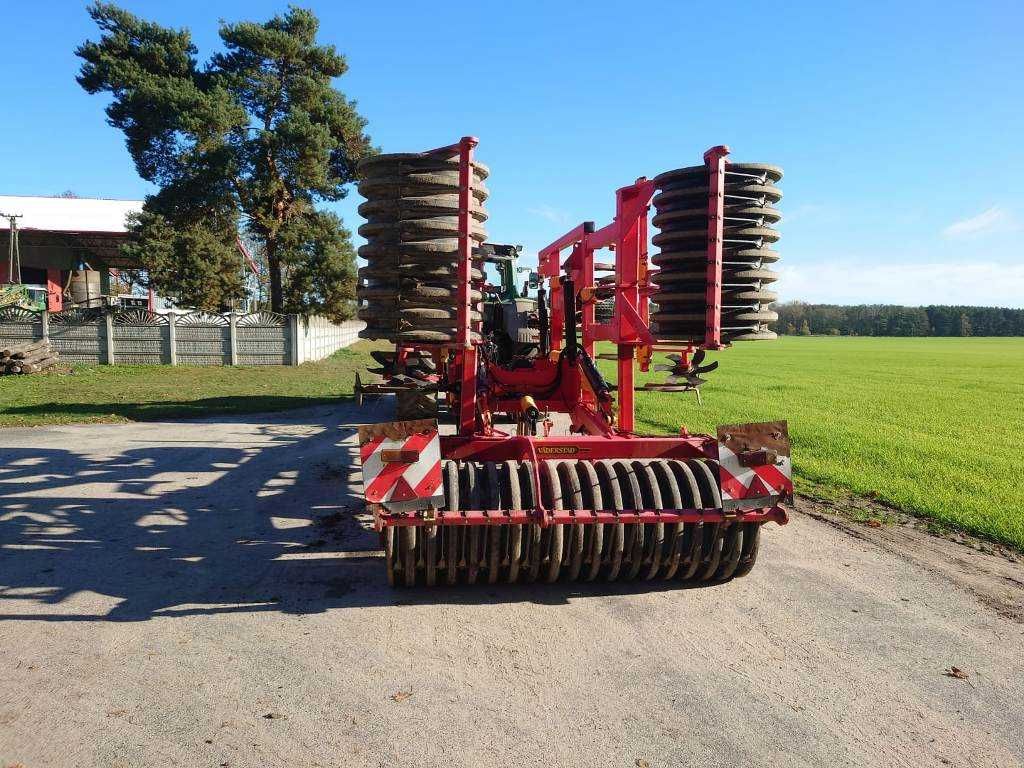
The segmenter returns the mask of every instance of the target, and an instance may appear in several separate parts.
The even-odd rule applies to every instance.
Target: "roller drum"
[[[367,221],[357,230],[368,242],[357,251],[367,264],[358,271],[359,316],[368,326],[359,334],[363,337],[400,342],[451,342],[457,337],[457,322],[454,307],[458,294],[458,269],[459,157],[456,149],[446,152],[382,154],[360,162],[358,191],[367,199],[357,210]],[[482,299],[481,285],[484,278],[481,246],[486,239],[484,202],[489,194],[483,182],[489,174],[486,166],[474,162],[472,170],[470,229],[474,258],[471,273],[471,301],[475,304]],[[478,306],[470,316],[476,327],[481,317]]]
[[[773,267],[779,256],[773,245],[780,239],[776,226],[782,217],[776,206],[782,196],[777,184],[783,176],[780,168],[766,164],[726,162],[725,173],[721,305],[721,338],[723,342],[776,338],[770,326],[778,316],[769,306],[778,298],[772,287],[778,276]],[[706,333],[706,311],[709,178],[709,169],[703,165],[669,171],[654,178],[658,191],[653,200],[656,212],[652,222],[657,231],[651,242],[660,249],[651,262],[659,269],[654,279],[658,288],[651,298],[658,308],[652,314],[652,328],[659,339],[701,343]]]
[[[389,584],[521,583],[565,581],[619,581],[630,580],[717,583],[748,574],[756,561],[761,523],[585,523],[565,525],[513,524],[423,526],[386,528],[383,535]],[[716,463],[711,460],[624,459],[591,461],[489,462],[442,461],[446,512],[536,509],[535,484],[539,484],[542,502],[546,509],[622,511],[721,508]],[[394,531],[413,531],[403,536]]]

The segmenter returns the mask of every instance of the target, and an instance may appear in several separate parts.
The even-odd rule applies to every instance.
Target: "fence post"
[[[114,319],[113,315],[109,310],[104,313],[106,341],[106,364],[113,365],[115,361],[114,338],[113,328],[114,324]]]
[[[49,312],[45,310],[41,313],[41,317],[42,339],[46,342],[49,338]]]
[[[289,316],[290,320],[291,338],[291,365],[299,365],[302,361],[300,351],[299,328],[299,317],[296,313]]]
[[[237,325],[237,315],[233,310],[229,315],[230,343],[230,363],[233,367],[238,365]]]
[[[177,315],[173,312],[169,312],[167,316],[168,320],[169,365],[176,366],[178,362],[177,357],[176,324]]]

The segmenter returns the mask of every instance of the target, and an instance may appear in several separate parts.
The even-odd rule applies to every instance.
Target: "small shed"
[[[12,282],[20,276],[10,274],[9,256],[11,217],[16,217],[21,271],[19,283],[46,289],[46,307],[51,311],[58,311],[64,307],[64,294],[73,274],[88,270],[95,274],[85,273],[85,286],[90,286],[89,277],[95,277],[99,294],[110,294],[110,275],[118,270],[137,268],[120,254],[120,247],[128,237],[126,222],[128,215],[141,210],[144,201],[65,197],[12,196],[0,195],[0,285]]]

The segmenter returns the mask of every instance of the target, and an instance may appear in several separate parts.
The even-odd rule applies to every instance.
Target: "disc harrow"
[[[657,583],[678,586],[722,583],[749,574],[757,559],[762,524],[785,524],[793,493],[788,426],[784,420],[719,426],[715,435],[669,430],[673,434],[645,435],[637,432],[635,392],[649,388],[659,399],[698,389],[719,363],[705,358],[739,340],[772,338],[778,209],[782,172],[772,165],[728,163],[729,148],[718,144],[703,154],[704,165],[678,169],[616,188],[613,220],[581,222],[537,251],[537,267],[518,289],[515,246],[484,242],[486,168],[473,161],[477,138],[465,136],[458,143],[429,153],[379,156],[361,165],[366,265],[360,271],[360,316],[368,325],[362,335],[394,341],[394,349],[373,353],[385,383],[356,384],[356,395],[394,394],[399,405],[396,420],[357,426],[365,498],[383,547],[388,581],[397,586],[603,582]],[[638,380],[636,371],[668,371],[665,383]],[[484,264],[499,272],[500,286],[483,283]],[[648,258],[649,226],[659,253]]]
[[[485,510],[493,521],[485,524],[455,524],[389,526],[382,533],[389,583],[403,586],[448,584],[655,580],[714,583],[749,574],[756,561],[761,523],[728,522],[610,523],[549,524],[504,522],[501,514],[536,508],[537,485],[545,508],[571,511],[600,510],[617,513],[645,510],[703,509],[721,507],[714,460],[655,460],[541,461],[534,478],[533,465],[525,461],[487,462],[444,461],[442,468],[446,514]]]
[[[725,169],[721,301],[721,342],[776,338],[768,325],[777,319],[777,313],[768,307],[778,296],[769,287],[778,277],[772,267],[779,254],[770,247],[780,238],[775,226],[782,216],[774,206],[783,196],[776,184],[782,177],[782,170],[772,165],[728,162]],[[661,251],[650,259],[660,268],[655,278],[658,287],[652,298],[658,309],[651,314],[652,328],[662,338],[697,343],[705,338],[707,269],[709,170],[705,164],[666,172],[653,179],[659,191],[652,199],[657,212],[651,223],[660,231],[651,240]]]
[[[459,152],[449,148],[441,152],[381,154],[360,162],[359,192],[368,199],[357,210],[368,221],[357,230],[368,240],[357,252],[368,264],[359,270],[358,298],[361,304],[357,316],[368,324],[359,335],[368,338],[405,342],[442,343],[454,340],[457,333],[457,312],[454,307],[458,290],[457,265],[459,248]],[[480,245],[486,240],[484,202],[489,194],[483,183],[489,170],[481,163],[473,163],[469,236],[475,246],[471,278],[478,286],[483,279]],[[477,303],[483,296],[477,287],[471,291],[471,300]],[[475,325],[482,319],[479,311],[472,311],[469,318]]]

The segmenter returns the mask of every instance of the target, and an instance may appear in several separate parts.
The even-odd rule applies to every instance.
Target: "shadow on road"
[[[112,415],[131,421],[152,421],[158,419],[180,419],[203,418],[212,413],[224,416],[282,411],[352,401],[352,396],[349,392],[330,396],[311,396],[305,397],[270,395],[254,395],[214,397],[191,400],[164,400],[149,402],[93,402],[52,404],[46,402],[4,408],[5,415],[28,417],[51,415],[55,410],[81,420],[98,419]]]
[[[409,590],[388,587],[376,534],[362,507],[354,440],[355,423],[338,423],[358,413],[353,406],[341,406],[258,418],[236,416],[191,423],[101,427],[119,443],[104,454],[101,439],[93,433],[84,445],[58,449],[0,448],[0,619],[141,621],[156,617],[259,611],[306,613],[367,606],[437,603],[565,602],[571,598],[679,587],[659,582],[624,584],[485,585]],[[134,429],[129,438],[116,437],[121,429]],[[362,419],[377,420],[363,411]]]

